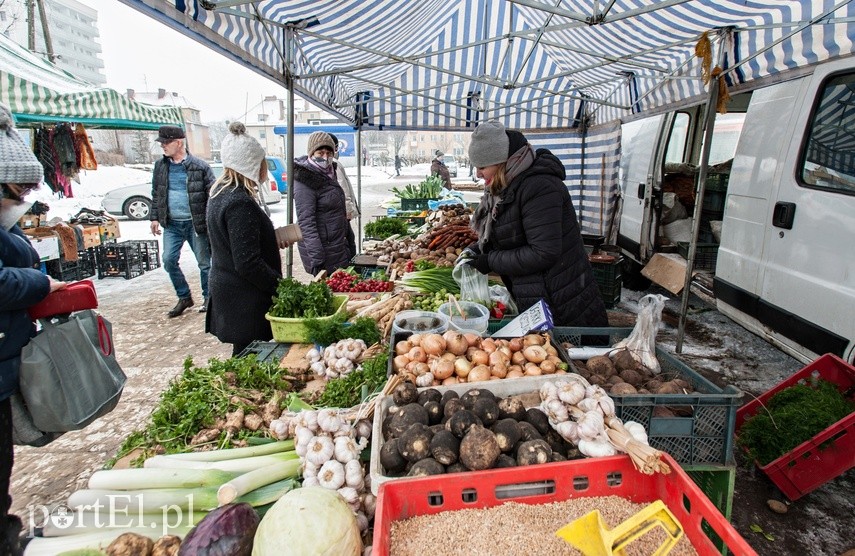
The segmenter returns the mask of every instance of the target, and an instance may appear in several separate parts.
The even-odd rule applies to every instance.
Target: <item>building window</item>
[[[7,21],[7,15],[5,11],[0,11],[0,22],[4,22]]]
[[[263,122],[267,121],[268,117],[268,114],[258,114],[258,120],[259,122]]]
[[[262,129],[259,133],[259,138],[262,139],[266,139],[266,130]]]

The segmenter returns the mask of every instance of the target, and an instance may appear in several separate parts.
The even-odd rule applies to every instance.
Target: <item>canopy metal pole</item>
[[[287,215],[286,222],[290,225],[294,220],[294,147],[294,124],[295,120],[294,101],[294,89],[291,57],[294,29],[288,26],[285,30],[285,84],[288,96],[286,146],[286,164],[288,181],[287,196]],[[293,277],[293,245],[288,246],[286,258],[286,277]]]
[[[357,253],[361,254],[362,236],[362,183],[361,179],[362,173],[362,164],[363,160],[362,153],[362,146],[361,125],[357,128],[356,137],[357,178],[357,205],[360,209],[359,215],[357,218],[358,225],[357,236]]]
[[[700,225],[707,173],[713,133],[717,110],[716,109],[720,92],[719,87],[719,77],[711,76],[710,87],[704,120],[704,138],[698,177],[698,184],[692,222],[692,233],[689,247],[688,258],[682,293],[681,307],[679,316],[678,331],[675,348],[676,353],[682,353],[682,346],[685,330],[685,324],[688,307],[690,291]],[[719,34],[719,48],[717,64],[720,68],[724,55],[723,34],[726,30]]]

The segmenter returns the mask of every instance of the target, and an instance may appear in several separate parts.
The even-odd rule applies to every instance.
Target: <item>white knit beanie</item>
[[[221,158],[224,168],[230,168],[258,185],[260,178],[260,169],[266,155],[265,150],[256,139],[246,134],[246,128],[242,122],[232,122],[229,126],[229,134],[221,142]]]
[[[7,105],[0,103],[0,183],[21,184],[38,184],[43,180],[44,170],[32,150],[18,134],[15,128],[11,111]]]
[[[494,120],[482,122],[473,132],[468,151],[471,164],[475,167],[481,168],[506,162],[509,157],[509,139],[503,124]]]

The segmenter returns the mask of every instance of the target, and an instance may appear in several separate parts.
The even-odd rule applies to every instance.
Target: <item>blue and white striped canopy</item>
[[[294,91],[358,128],[466,130],[487,119],[500,119],[507,127],[525,130],[564,130],[576,127],[582,115],[588,116],[588,125],[601,124],[680,103],[699,102],[706,94],[701,78],[701,60],[695,56],[696,43],[705,31],[711,39],[713,64],[720,63],[731,91],[750,88],[787,70],[852,53],[855,36],[855,4],[847,0],[284,0],[121,0],[284,85],[293,77]]]

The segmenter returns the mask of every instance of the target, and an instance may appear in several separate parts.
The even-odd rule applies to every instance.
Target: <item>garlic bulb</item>
[[[415,383],[417,387],[427,387],[432,385],[435,379],[432,373],[428,372],[423,374],[416,377]]]
[[[615,455],[617,452],[615,448],[609,443],[604,441],[581,439],[578,444],[579,451],[583,454],[590,457],[601,457]]]
[[[578,423],[569,420],[567,421],[557,423],[554,427],[555,429],[563,439],[575,445],[579,443]]]
[[[311,430],[307,428],[302,426],[298,426],[295,432],[295,447],[303,446],[305,448],[314,436],[314,434]]]
[[[302,482],[302,487],[309,487],[320,486],[319,480],[318,480],[317,476],[312,476],[314,477],[304,477],[303,481]]]
[[[551,381],[547,381],[542,384],[540,390],[540,397],[543,402],[549,402],[547,401],[558,399],[558,389],[556,385]]]
[[[343,436],[339,436],[334,439],[334,455],[335,459],[343,464],[345,464],[354,460],[358,459],[360,450],[355,440],[349,436]]]
[[[647,432],[644,427],[644,426],[637,422],[633,421],[627,421],[624,425],[628,432],[632,435],[634,439],[646,445],[649,445],[649,441]]]
[[[558,398],[567,405],[576,405],[586,397],[585,387],[581,383],[574,381],[558,381],[556,383],[558,390]]]
[[[350,506],[358,508],[361,502],[360,497],[358,493],[354,488],[345,486],[338,489],[338,492]]]
[[[577,429],[580,440],[593,441],[604,433],[605,427],[603,416],[598,412],[592,411],[584,414],[584,416],[577,422]]]
[[[327,436],[317,436],[310,439],[305,456],[307,460],[314,464],[320,466],[334,457],[334,444],[332,439]]]
[[[277,419],[270,422],[270,432],[276,439],[281,440],[285,440],[289,438],[289,427],[287,422]]]
[[[320,486],[332,490],[337,490],[344,485],[345,475],[344,466],[338,461],[332,459],[325,462],[320,469],[317,476]]]
[[[318,421],[317,423],[318,412],[314,410],[305,410],[298,413],[297,424],[301,425],[309,429],[314,433],[317,433],[318,429]]]
[[[319,428],[324,432],[333,433],[337,432],[338,430],[342,428],[342,421],[334,410],[330,409],[323,409],[318,412],[317,420]]]
[[[302,475],[304,479],[308,477],[317,477],[318,472],[321,467],[307,460],[304,460],[303,465],[303,470]]]
[[[556,424],[570,420],[569,419],[568,409],[565,406],[558,398],[548,400],[541,403],[541,407],[543,411],[547,416],[553,428]]]

